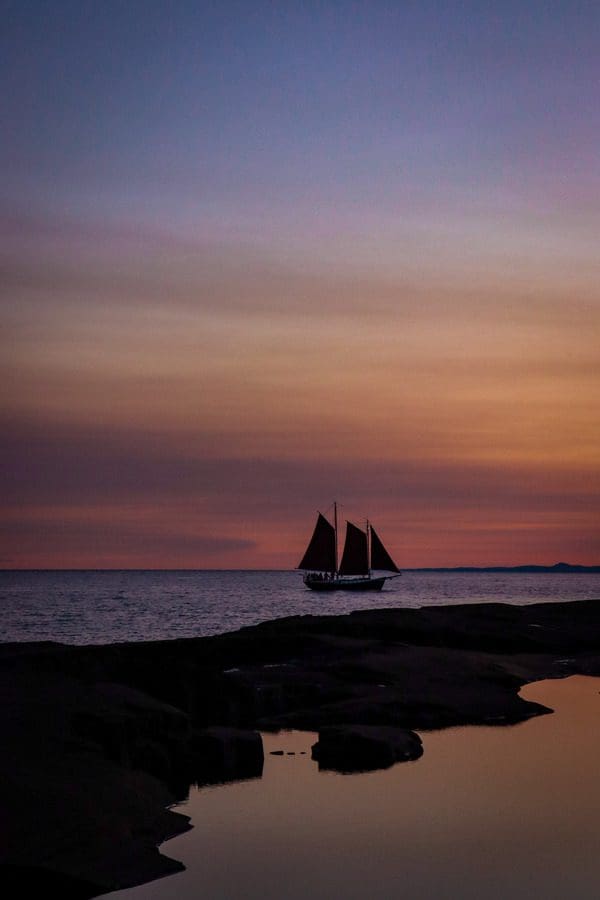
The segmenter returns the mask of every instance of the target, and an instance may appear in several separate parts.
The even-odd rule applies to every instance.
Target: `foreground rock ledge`
[[[54,888],[64,900],[90,897],[180,871],[181,864],[159,853],[158,844],[189,827],[188,819],[168,809],[191,785],[261,776],[264,751],[257,731],[296,727],[320,732],[318,763],[342,771],[383,766],[420,755],[420,740],[405,733],[462,724],[507,724],[549,711],[518,696],[519,687],[532,680],[576,674],[600,675],[600,600],[523,606],[493,604],[428,607],[416,610],[367,610],[343,616],[286,618],[221,636],[178,641],[74,647],[51,643],[0,645],[0,699],[2,703],[0,859],[0,887],[8,897]]]

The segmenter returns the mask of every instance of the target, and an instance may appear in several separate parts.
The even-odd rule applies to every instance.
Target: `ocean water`
[[[78,644],[194,637],[224,632],[282,616],[313,614],[340,614],[363,608],[400,608],[461,603],[493,602],[526,603],[600,598],[600,574],[440,573],[406,571],[401,577],[388,581],[381,593],[314,593],[304,587],[300,572],[270,571],[112,571],[4,571],[0,572],[0,641],[33,641],[48,640]]]

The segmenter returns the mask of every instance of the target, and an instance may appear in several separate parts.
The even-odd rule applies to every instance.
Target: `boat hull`
[[[314,591],[323,592],[340,590],[347,591],[380,591],[388,577],[385,576],[376,578],[346,579],[318,580],[305,577],[304,582],[307,587]]]

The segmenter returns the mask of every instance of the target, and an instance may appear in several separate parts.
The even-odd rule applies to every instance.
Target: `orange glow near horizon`
[[[71,280],[85,285],[84,264],[72,259],[60,278],[67,250],[58,253],[53,286],[15,283],[4,375],[8,468],[14,471],[5,496],[6,537],[3,567],[291,568],[296,564],[317,508],[325,508],[337,497],[357,517],[371,516],[378,524],[401,566],[552,564],[560,559],[595,565],[600,557],[598,532],[600,419],[594,412],[598,394],[599,309],[573,292],[560,304],[555,286],[540,284],[529,298],[501,281],[494,301],[491,277],[483,300],[472,296],[467,275],[450,291],[412,291],[390,279],[358,278],[350,308],[344,313],[343,295],[353,279],[317,269],[309,279],[289,270],[290,302],[265,275],[261,309],[243,308],[244,282],[230,286],[225,272],[218,306],[208,310],[196,297],[188,272],[183,300],[176,253],[151,303],[130,293],[136,275],[112,276],[107,301],[87,305],[70,291]],[[248,291],[254,298],[260,291],[257,262]],[[197,274],[198,298],[206,288]]]

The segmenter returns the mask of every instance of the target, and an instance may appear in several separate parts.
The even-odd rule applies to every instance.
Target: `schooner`
[[[314,532],[304,555],[297,568],[306,572],[303,579],[306,586],[315,591],[348,590],[362,591],[367,590],[381,590],[385,581],[389,578],[396,577],[401,573],[368,520],[364,530],[347,521],[345,542],[341,561],[338,567],[338,527],[337,504],[334,502],[334,525],[319,511]],[[373,570],[394,573],[390,575],[373,575]]]

